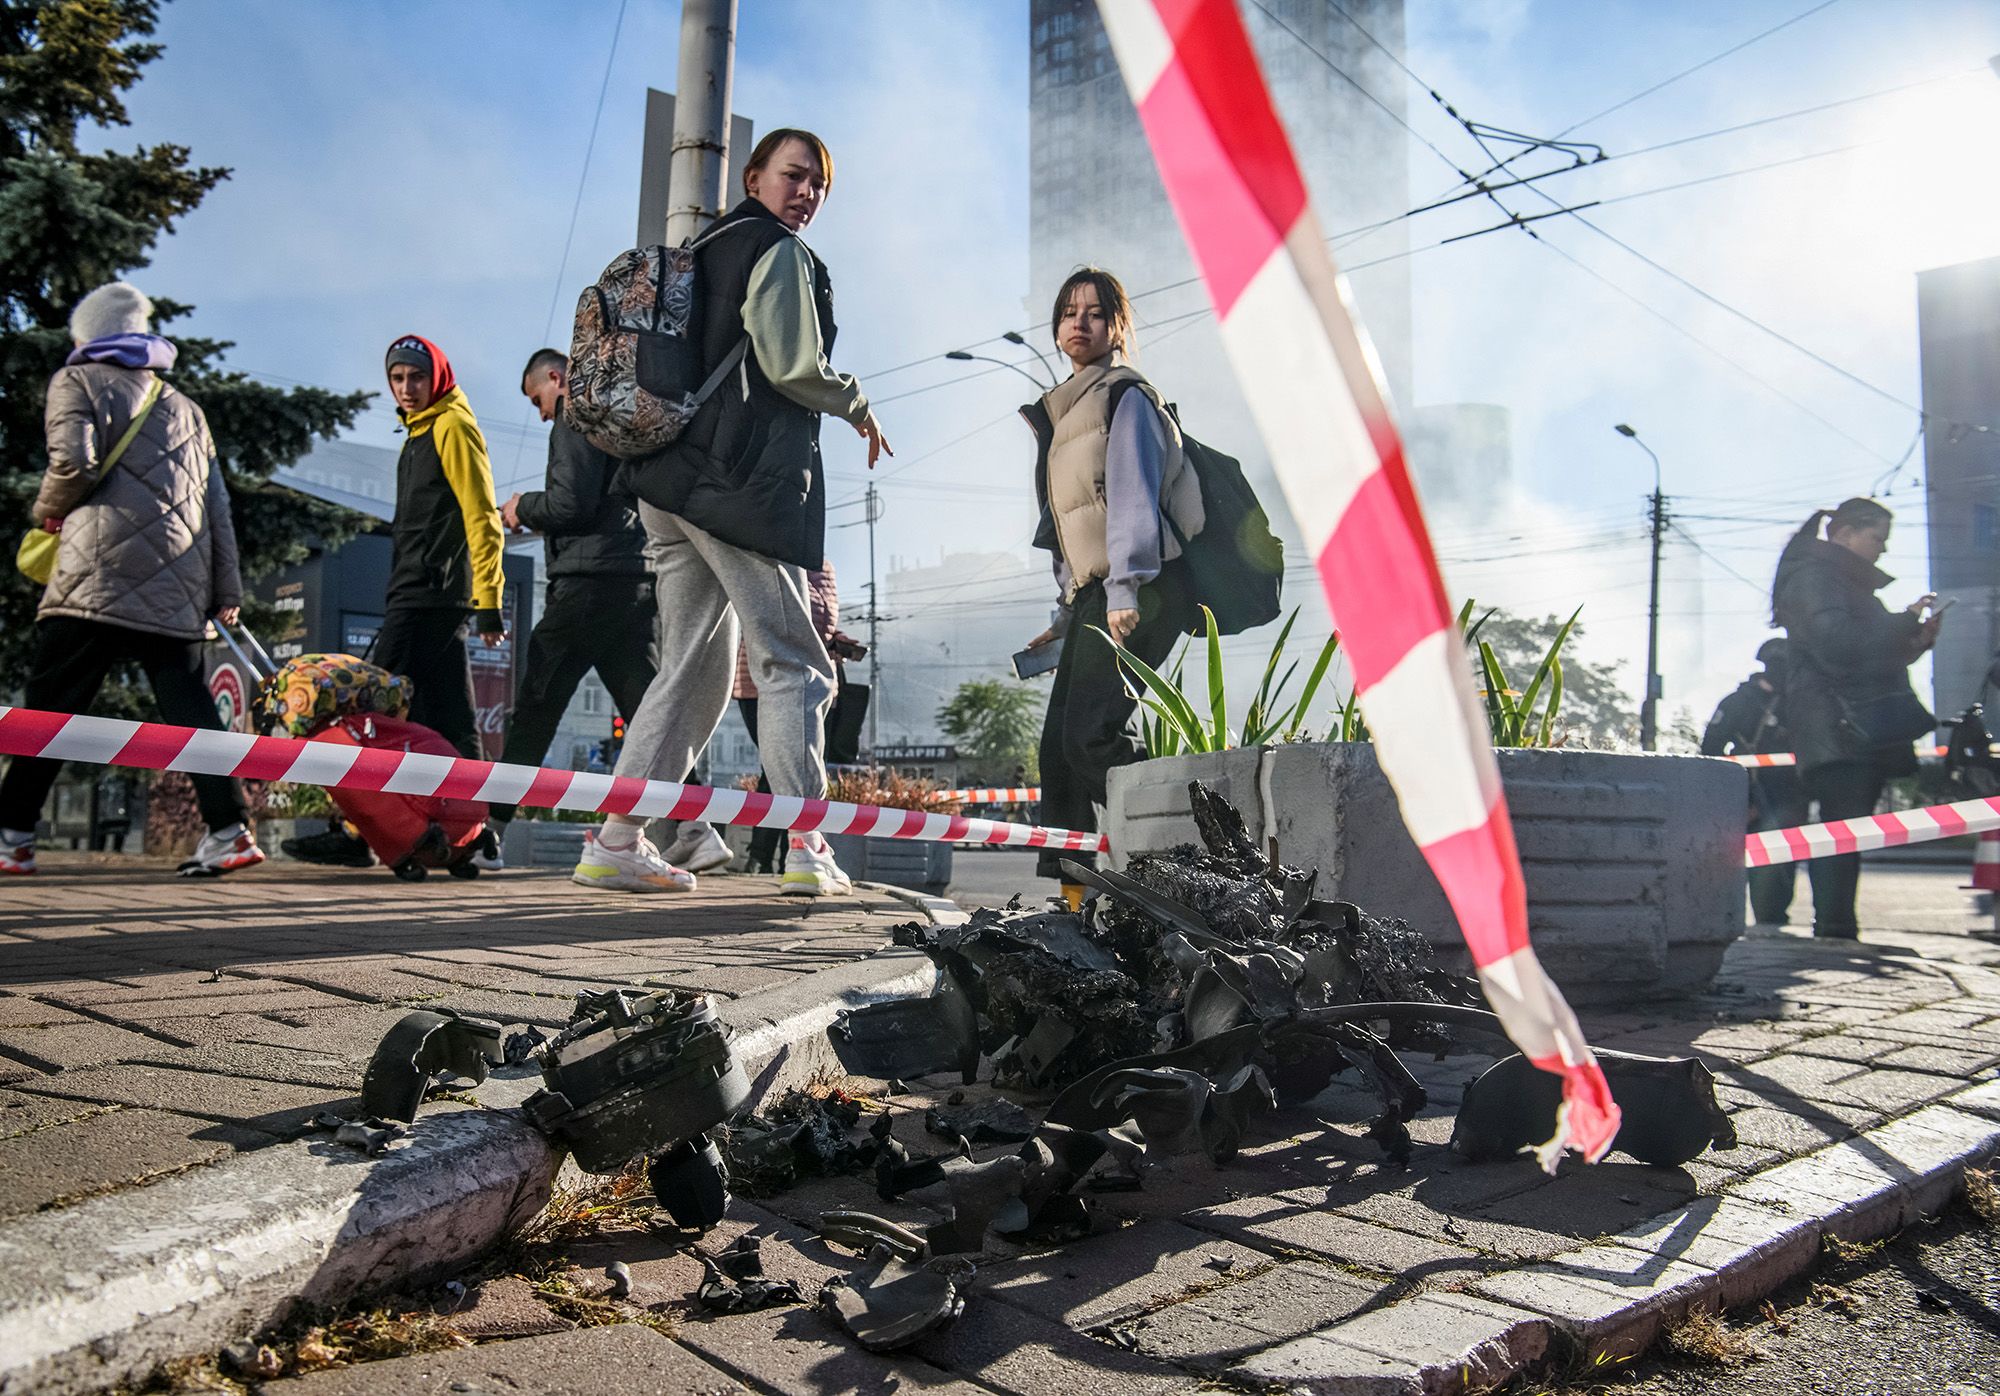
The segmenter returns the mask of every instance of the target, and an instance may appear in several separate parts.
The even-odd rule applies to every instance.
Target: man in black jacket
[[[1788,642],[1771,638],[1756,652],[1763,671],[1752,675],[1719,703],[1704,732],[1700,751],[1707,756],[1733,756],[1792,752],[1792,738],[1777,718],[1784,691]],[[1756,832],[1795,827],[1807,823],[1808,802],[1797,767],[1756,767],[1750,771],[1749,831]],[[1797,864],[1791,862],[1750,869],[1748,879],[1753,918],[1760,925],[1785,925],[1795,890]]]
[[[594,667],[622,717],[629,722],[656,672],[656,601],[644,554],[645,538],[632,497],[613,487],[618,463],[569,427],[563,416],[569,361],[561,351],[546,347],[532,355],[523,372],[522,389],[551,428],[545,489],[511,495],[501,506],[502,520],[510,530],[531,530],[543,535],[548,583],[542,615],[528,639],[524,679],[510,720],[503,761],[538,766],[546,756],[563,713],[585,675]],[[502,827],[515,815],[514,805],[494,804],[491,818]]]

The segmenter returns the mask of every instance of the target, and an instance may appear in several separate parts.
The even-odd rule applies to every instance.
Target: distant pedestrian
[[[825,484],[818,439],[821,414],[839,416],[867,440],[869,467],[889,447],[857,381],[828,366],[836,331],[828,271],[799,236],[830,193],[834,163],[823,142],[809,132],[780,127],[756,144],[743,175],[746,199],[708,231],[696,255],[701,299],[695,310],[705,373],[740,354],[731,383],[710,397],[675,444],[629,465],[657,582],[662,625],[660,671],[628,729],[616,775],[679,780],[707,744],[729,701],[739,634],[759,693],[759,751],[771,788],[779,795],[817,799],[825,795],[824,719],[833,697],[834,666],[812,624],[806,570],[824,560]],[[611,815],[578,865],[573,878],[583,885],[645,892],[690,889],[693,877],[664,858],[642,835],[640,818]],[[852,890],[822,834],[793,833],[781,892],[823,896]]]
[[[807,573],[812,623],[834,665],[836,696],[843,691],[844,661],[866,657],[868,648],[838,629],[839,607],[836,573],[830,560]],[[759,739],[759,693],[752,673],[746,646],[739,645],[733,695],[740,715],[753,742]],[[749,869],[754,872],[783,872],[786,868],[781,830],[759,827],[752,831],[749,844]],[[708,837],[721,842],[709,825],[683,824],[680,837],[667,852],[670,862],[700,872],[697,866],[672,855],[689,843],[689,828],[708,830]],[[838,695],[825,723],[829,737],[837,729],[841,700]],[[771,791],[768,776],[760,770],[757,790],[763,794]],[[828,747],[828,761],[837,759]]]
[[[1102,629],[1146,663],[1158,666],[1199,615],[1199,602],[1181,557],[1181,541],[1202,531],[1204,515],[1199,481],[1187,463],[1178,426],[1149,381],[1127,361],[1134,347],[1130,304],[1120,282],[1107,271],[1090,267],[1072,274],[1059,289],[1052,311],[1051,336],[1073,365],[1072,376],[1022,411],[1037,437],[1036,489],[1041,518],[1034,544],[1051,551],[1061,605],[1059,620],[1028,645],[1062,644],[1040,741],[1041,818],[1056,827],[1095,830],[1095,807],[1107,803],[1107,773],[1144,755],[1126,728],[1136,708]],[[1037,875],[1061,879],[1064,857],[1090,864],[1092,855],[1043,852]],[[1075,902],[1083,889],[1070,883],[1064,891]]]
[[[501,521],[510,529],[530,529],[543,536],[548,585],[542,613],[527,640],[521,684],[507,731],[503,762],[535,766],[544,761],[564,712],[586,674],[595,669],[620,715],[630,722],[655,674],[657,614],[652,582],[645,565],[645,538],[633,498],[614,484],[618,462],[592,445],[564,420],[569,361],[561,351],[546,347],[532,355],[523,371],[522,390],[551,427],[544,489],[512,494],[500,507]],[[503,830],[517,811],[512,804],[494,804],[490,819]],[[489,869],[499,863],[497,852],[475,859]]]
[[[466,647],[467,620],[487,645],[505,640],[502,612],[503,536],[486,445],[471,408],[443,351],[422,336],[405,335],[392,342],[384,359],[390,390],[407,437],[398,459],[391,563],[383,621],[368,657],[378,666],[412,680],[409,720],[436,731],[466,757],[481,755]],[[313,863],[366,868],[375,861],[367,843],[338,819],[323,833],[284,841],[287,855]],[[497,856],[497,842],[485,835],[485,858]]]
[[[1720,702],[1704,733],[1700,752],[1712,756],[1766,755],[1793,751],[1791,736],[1778,717],[1786,679],[1788,645],[1784,639],[1768,639],[1756,653],[1763,667]],[[1797,767],[1761,766],[1749,770],[1748,830],[1756,832],[1796,827],[1808,822],[1809,804]],[[1785,926],[1795,888],[1797,863],[1788,862],[1750,869],[1747,876],[1754,922],[1761,925]]]
[[[80,714],[90,708],[114,666],[131,661],[145,672],[165,722],[210,730],[224,729],[204,678],[203,640],[211,616],[227,626],[237,623],[242,592],[229,498],[209,428],[201,408],[158,375],[176,364],[177,346],[150,331],[153,305],[134,285],[115,281],[85,295],[69,322],[74,348],[48,387],[45,416],[48,464],[32,508],[32,519],[61,540],[56,566],[37,611],[36,653],[22,700],[28,708]],[[178,871],[184,875],[215,876],[262,862],[237,782],[215,774],[191,777],[208,832]],[[42,806],[60,771],[60,762],[16,757],[0,782],[0,874],[33,874],[36,869],[34,838]]]
[[[1861,817],[1874,812],[1887,780],[1918,769],[1912,741],[1934,730],[1935,721],[1911,689],[1907,668],[1936,643],[1940,618],[1934,593],[1922,596],[1902,611],[1889,611],[1874,594],[1894,579],[1874,565],[1885,550],[1894,516],[1871,499],[1854,498],[1831,511],[1815,511],[1788,544],[1777,567],[1773,591],[1773,619],[1788,632],[1788,664],[1779,718],[1791,734],[1806,795],[1816,801],[1818,821]],[[1859,935],[1855,904],[1860,867],[1858,853],[1816,857],[1807,864],[1814,900],[1814,935],[1851,940]]]

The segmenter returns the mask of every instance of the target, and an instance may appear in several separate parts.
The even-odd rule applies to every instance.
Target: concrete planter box
[[[952,848],[949,842],[882,838],[829,833],[827,839],[842,869],[852,878],[941,895],[951,882]]]
[[[507,824],[502,840],[502,855],[508,867],[573,867],[582,857],[586,835],[596,826],[562,821],[517,818]]]
[[[1555,750],[1504,750],[1497,753],[1524,869],[1532,934],[1538,955],[1572,1002],[1622,1003],[1699,991],[1711,981],[1727,947],[1745,928],[1743,838],[1748,773],[1731,763],[1706,758]],[[1250,833],[1262,843],[1275,837],[1284,862],[1320,871],[1319,893],[1409,921],[1461,967],[1470,964],[1445,897],[1403,826],[1371,744],[1330,743],[1238,750],[1141,762],[1111,772],[1108,829],[1115,861],[1197,840],[1186,791],[1189,780],[1204,780],[1243,812]]]

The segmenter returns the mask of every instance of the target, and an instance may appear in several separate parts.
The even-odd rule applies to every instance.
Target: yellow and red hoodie
[[[432,357],[432,404],[416,413],[399,413],[409,435],[398,460],[396,509],[392,525],[393,553],[386,605],[391,609],[428,608],[471,610],[475,632],[501,630],[503,536],[486,445],[474,414],[443,353],[425,340]]]

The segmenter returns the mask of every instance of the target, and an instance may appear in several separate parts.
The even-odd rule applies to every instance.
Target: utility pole
[[[1647,670],[1648,691],[1641,711],[1641,744],[1643,751],[1657,750],[1658,705],[1662,687],[1659,666],[1660,578],[1662,541],[1666,520],[1663,496],[1657,484],[1651,498],[1651,566]]]
[[[670,200],[666,224],[666,242],[670,247],[696,235],[721,216],[724,204],[728,128],[731,108],[736,0],[684,0],[668,187]]]
[[[1659,458],[1630,425],[1620,423],[1614,429],[1637,445],[1651,457],[1655,474],[1655,488],[1650,498],[1651,564],[1646,692],[1642,703],[1640,740],[1643,751],[1657,750],[1657,707],[1663,684],[1659,672],[1660,568],[1663,535],[1667,521]]]
[[[868,711],[869,762],[874,765],[879,747],[878,736],[880,706],[882,699],[880,680],[879,610],[877,588],[875,524],[881,516],[880,498],[875,485],[871,480],[864,496],[865,517],[868,529],[869,579],[869,609],[868,618],[870,674],[870,697]]]

